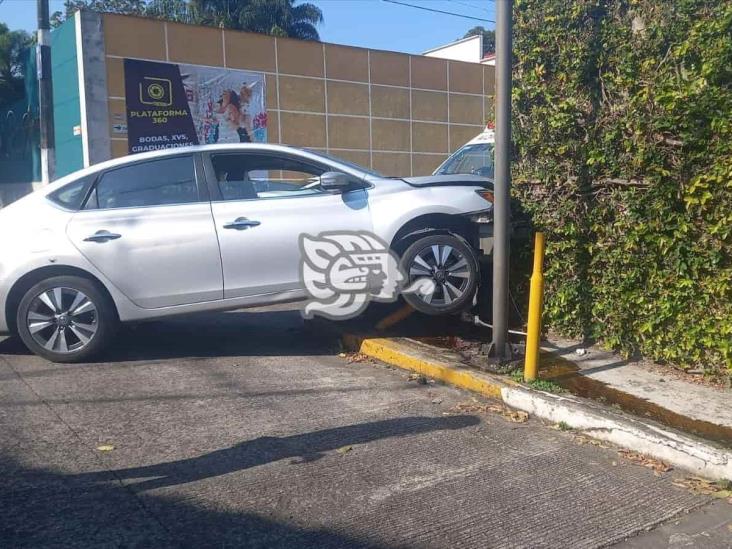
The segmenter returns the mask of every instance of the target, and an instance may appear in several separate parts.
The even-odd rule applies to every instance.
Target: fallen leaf
[[[417,373],[413,373],[409,375],[407,379],[410,381],[415,381],[419,384],[426,385],[428,382],[427,377],[422,374]]]
[[[652,469],[657,474],[665,473],[670,471],[674,468],[664,462],[637,452],[626,449],[620,449],[618,454],[628,460],[639,465]]]
[[[474,413],[479,412],[486,413],[490,412],[499,414],[500,415],[509,421],[517,423],[523,423],[529,420],[529,414],[523,411],[513,410],[504,405],[491,403],[487,404],[480,404],[477,402],[471,402],[459,404],[452,409],[452,413]]]
[[[353,446],[352,445],[349,445],[338,448],[336,451],[339,453],[344,455],[352,451],[353,450]]]
[[[102,444],[104,445],[100,445],[96,448],[98,451],[107,452],[114,450],[115,448],[113,445],[109,444]]]

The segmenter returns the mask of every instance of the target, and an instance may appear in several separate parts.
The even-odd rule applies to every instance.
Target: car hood
[[[489,178],[467,174],[458,174],[454,175],[433,175],[416,177],[402,178],[405,182],[412,186],[417,187],[450,186],[467,186],[476,187],[493,188],[493,180]]]

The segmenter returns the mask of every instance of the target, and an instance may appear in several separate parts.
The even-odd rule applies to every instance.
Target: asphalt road
[[[54,365],[27,354],[15,340],[0,341],[0,547],[423,547],[446,548],[523,547],[600,547],[620,542],[623,547],[732,547],[731,508],[672,485],[673,473],[661,475],[620,458],[615,450],[595,446],[535,421],[517,424],[486,410],[468,394],[451,388],[408,379],[407,373],[374,364],[349,361],[338,354],[337,340],[315,325],[305,325],[294,311],[231,313],[152,323],[125,330],[104,362],[80,365]]]

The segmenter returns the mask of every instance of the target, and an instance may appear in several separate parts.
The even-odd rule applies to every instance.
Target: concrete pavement
[[[620,458],[615,450],[577,442],[572,434],[554,430],[534,420],[517,424],[489,412],[461,390],[409,380],[404,372],[338,357],[337,338],[303,323],[296,312],[281,310],[272,313],[240,312],[158,322],[126,330],[104,363],[57,366],[27,354],[13,339],[0,344],[0,545],[10,547],[468,547],[599,547],[613,544],[659,525],[643,547],[668,547],[676,515],[696,525],[708,520],[716,537],[689,538],[700,547],[730,547],[728,524],[709,519],[710,501],[671,484],[673,473],[660,476]]]

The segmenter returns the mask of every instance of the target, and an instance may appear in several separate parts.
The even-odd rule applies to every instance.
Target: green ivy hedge
[[[732,371],[732,1],[718,0],[514,0],[514,138],[516,146],[513,174],[515,197],[548,237],[546,283],[545,325],[567,336],[593,338],[627,353],[637,352],[666,364]]]

